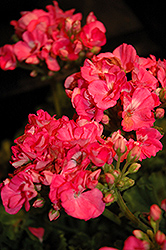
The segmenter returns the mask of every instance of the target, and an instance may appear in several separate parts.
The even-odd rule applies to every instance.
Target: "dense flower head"
[[[101,48],[106,42],[106,38],[105,34],[106,30],[102,22],[98,21],[93,12],[91,11],[87,17],[86,24],[82,27],[81,21],[82,19],[82,14],[78,13],[74,14],[74,9],[64,11],[59,8],[57,1],[53,1],[53,5],[46,5],[46,11],[41,9],[37,9],[30,11],[21,11],[21,18],[17,21],[15,20],[11,21],[11,25],[13,25],[15,29],[15,35],[18,41],[12,45],[6,45],[0,48],[0,56],[1,60],[0,67],[4,70],[13,70],[16,66],[16,62],[29,64],[34,65],[40,65],[40,69],[44,69],[46,64],[48,69],[46,73],[50,71],[59,71],[64,65],[63,61],[69,62],[70,61],[75,61],[80,58],[88,56],[90,57],[99,52]]]
[[[66,89],[66,93],[71,100],[73,106],[79,116],[86,116],[93,120],[103,123],[105,114],[107,118],[106,128],[112,133],[113,132],[121,131],[118,138],[116,138],[115,133],[112,139],[113,146],[115,151],[119,150],[124,153],[121,159],[122,162],[131,150],[131,157],[135,157],[140,160],[144,159],[147,157],[155,156],[158,151],[162,149],[162,145],[159,140],[163,137],[158,130],[154,128],[155,120],[163,117],[164,111],[160,106],[163,102],[160,97],[160,90],[164,86],[157,73],[165,66],[165,61],[161,62],[161,59],[157,62],[154,56],[151,55],[150,58],[139,57],[133,46],[124,43],[115,49],[112,53],[110,52],[101,53],[91,59],[86,59],[79,72],[75,73],[67,78],[64,85]],[[158,113],[162,111],[162,116]],[[117,159],[116,154],[114,159]]]
[[[15,144],[12,148],[13,155],[10,163],[16,168],[11,178],[6,179],[1,186],[1,197],[6,211],[12,214],[17,213],[24,204],[27,211],[30,209],[30,200],[36,197],[36,200],[32,202],[34,207],[42,207],[44,201],[40,193],[42,192],[42,186],[50,186],[49,197],[55,211],[59,211],[63,207],[68,214],[74,217],[86,220],[97,217],[104,211],[105,205],[102,192],[96,188],[101,170],[95,168],[101,166],[101,160],[103,165],[108,162],[113,160],[113,148],[110,155],[110,149],[112,144],[106,145],[101,137],[103,130],[103,126],[95,121],[91,121],[90,119],[80,118],[76,120],[70,120],[67,116],[57,119],[53,115],[52,117],[46,112],[42,110],[38,110],[37,115],[33,114],[29,114],[28,121],[23,135],[14,140]],[[97,143],[96,152],[99,152],[101,148],[108,153],[105,157],[99,155],[97,160],[90,156],[92,153],[88,148],[95,143]],[[89,164],[97,164],[94,169],[88,169]]]

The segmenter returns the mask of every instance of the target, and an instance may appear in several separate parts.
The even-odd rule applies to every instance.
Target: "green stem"
[[[33,71],[34,69],[37,73],[41,73],[43,75],[46,73],[40,68],[35,65],[28,64],[24,63],[17,62],[17,67],[28,70]]]
[[[106,208],[105,209],[102,215],[104,216],[118,225],[122,224],[121,223],[121,221],[117,215],[116,215]]]
[[[116,164],[116,170],[118,170],[119,172],[120,167],[120,163],[121,155],[122,154],[118,155],[118,160]]]
[[[128,208],[126,205],[126,204],[123,199],[119,191],[117,191],[117,198],[118,196],[117,202],[121,210],[128,219],[134,223],[136,227],[137,227],[143,231],[145,232],[149,229],[151,229],[148,226],[143,223],[136,217],[132,213]]]
[[[124,174],[126,170],[130,163],[128,162],[126,162],[122,170],[121,176],[123,177]]]

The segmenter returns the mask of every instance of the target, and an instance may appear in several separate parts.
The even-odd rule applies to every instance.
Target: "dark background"
[[[107,31],[107,44],[102,48],[102,52],[110,51],[110,52],[122,43],[130,43],[136,48],[138,55],[147,57],[150,54],[155,55],[157,59],[161,58],[162,59],[166,58],[166,36],[165,32],[166,28],[165,1],[139,1],[117,0],[84,0],[80,1],[76,0],[58,0],[59,6],[62,10],[76,9],[75,13],[80,12],[83,14],[83,22],[90,11],[93,11],[97,18],[99,20],[104,23]],[[18,129],[27,123],[27,117],[29,113],[35,113],[37,109],[41,107],[50,90],[49,86],[37,83],[37,79],[29,77],[29,72],[19,69],[12,71],[4,71],[0,70],[0,106],[1,128],[0,139],[2,140],[7,138],[13,140]],[[14,30],[10,23],[11,20],[17,20],[21,17],[19,12],[27,10],[31,11],[36,8],[45,10],[45,6],[52,3],[52,1],[44,0],[30,0],[26,1],[18,0],[4,0],[0,6],[0,46],[12,42],[10,37],[14,34]]]

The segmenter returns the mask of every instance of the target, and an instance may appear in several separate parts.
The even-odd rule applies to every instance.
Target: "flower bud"
[[[133,179],[126,177],[125,177],[120,181],[118,182],[117,186],[120,191],[126,190],[127,189],[134,185],[135,181]]]
[[[50,209],[49,214],[48,213],[49,219],[50,221],[55,220],[60,216],[60,214],[59,210]]]
[[[155,236],[155,239],[158,244],[161,245],[164,243],[165,238],[165,234],[163,233],[159,230],[158,230]]]
[[[104,196],[106,197],[103,197],[103,201],[106,203],[111,203],[115,201],[115,198],[112,193],[108,193]]]
[[[158,205],[154,204],[150,207],[150,219],[151,217],[153,221],[158,221],[161,217],[161,210]]]
[[[107,183],[112,185],[114,183],[115,179],[115,178],[111,173],[107,173],[106,172],[105,177]]]
[[[162,119],[164,117],[165,111],[163,108],[157,108],[156,111],[156,115],[155,113],[156,117],[157,118]]]
[[[144,237],[144,233],[140,230],[134,230],[133,232],[134,236],[138,239],[143,239]]]
[[[162,200],[161,204],[161,208],[166,212],[166,199]]]
[[[109,117],[108,116],[104,114],[101,121],[103,124],[108,124],[109,122]]]
[[[113,133],[111,138],[112,138],[113,143],[114,147],[113,145],[115,151],[117,151],[122,154],[125,153],[126,149],[126,144],[127,142],[125,138],[121,135],[119,129],[118,131]]]
[[[45,203],[44,199],[40,198],[38,199],[34,202],[32,206],[36,208],[40,208],[43,207],[44,203]]]
[[[132,164],[131,164],[128,170],[129,173],[136,173],[139,169],[141,166],[142,165],[138,163],[134,163]]]
[[[129,162],[133,160],[136,160],[134,161],[139,160],[141,152],[141,148],[137,145],[135,145],[129,152],[127,156],[127,161]]]

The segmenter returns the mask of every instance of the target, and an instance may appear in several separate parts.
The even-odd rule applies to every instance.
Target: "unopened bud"
[[[134,163],[132,164],[131,164],[128,170],[129,173],[136,173],[139,169],[141,166],[142,165],[138,163]]]
[[[126,177],[123,178],[123,179],[118,182],[117,186],[120,191],[126,190],[127,189],[134,185],[135,181],[133,179]]]
[[[44,199],[40,198],[38,199],[34,202],[32,206],[36,208],[40,208],[43,207],[44,203],[45,203]]]
[[[158,221],[161,217],[161,210],[158,205],[154,204],[150,207],[150,218],[154,221]]]
[[[165,111],[163,108],[157,108],[156,111],[155,116],[156,114],[156,118],[162,119],[164,117]]]
[[[106,193],[104,198],[103,196],[103,201],[106,203],[111,203],[115,201],[115,198],[112,193],[107,193],[107,195]]]
[[[114,150],[118,153],[117,154],[121,153],[119,154],[123,154],[125,153],[127,149],[126,145],[127,141],[126,140],[121,134],[119,130],[118,131],[113,133],[111,138],[112,138]]]
[[[165,234],[163,233],[159,230],[158,230],[155,236],[155,239],[158,244],[161,245],[163,244],[165,239],[166,239]]]
[[[48,213],[49,219],[50,221],[55,220],[60,216],[60,214],[59,210],[50,209],[49,214]]]
[[[161,208],[166,212],[166,199],[162,200],[161,204]]]
[[[140,230],[134,230],[133,232],[134,236],[138,239],[143,239],[144,237],[144,233]]]
[[[107,183],[112,185],[114,183],[115,179],[115,178],[111,173],[107,173],[106,172],[105,177]]]
[[[108,116],[104,114],[101,121],[103,124],[108,124],[109,122],[109,117]]]
[[[137,145],[135,145],[130,151],[127,156],[127,161],[129,162],[134,160],[135,161],[139,160],[141,152],[141,148]]]

